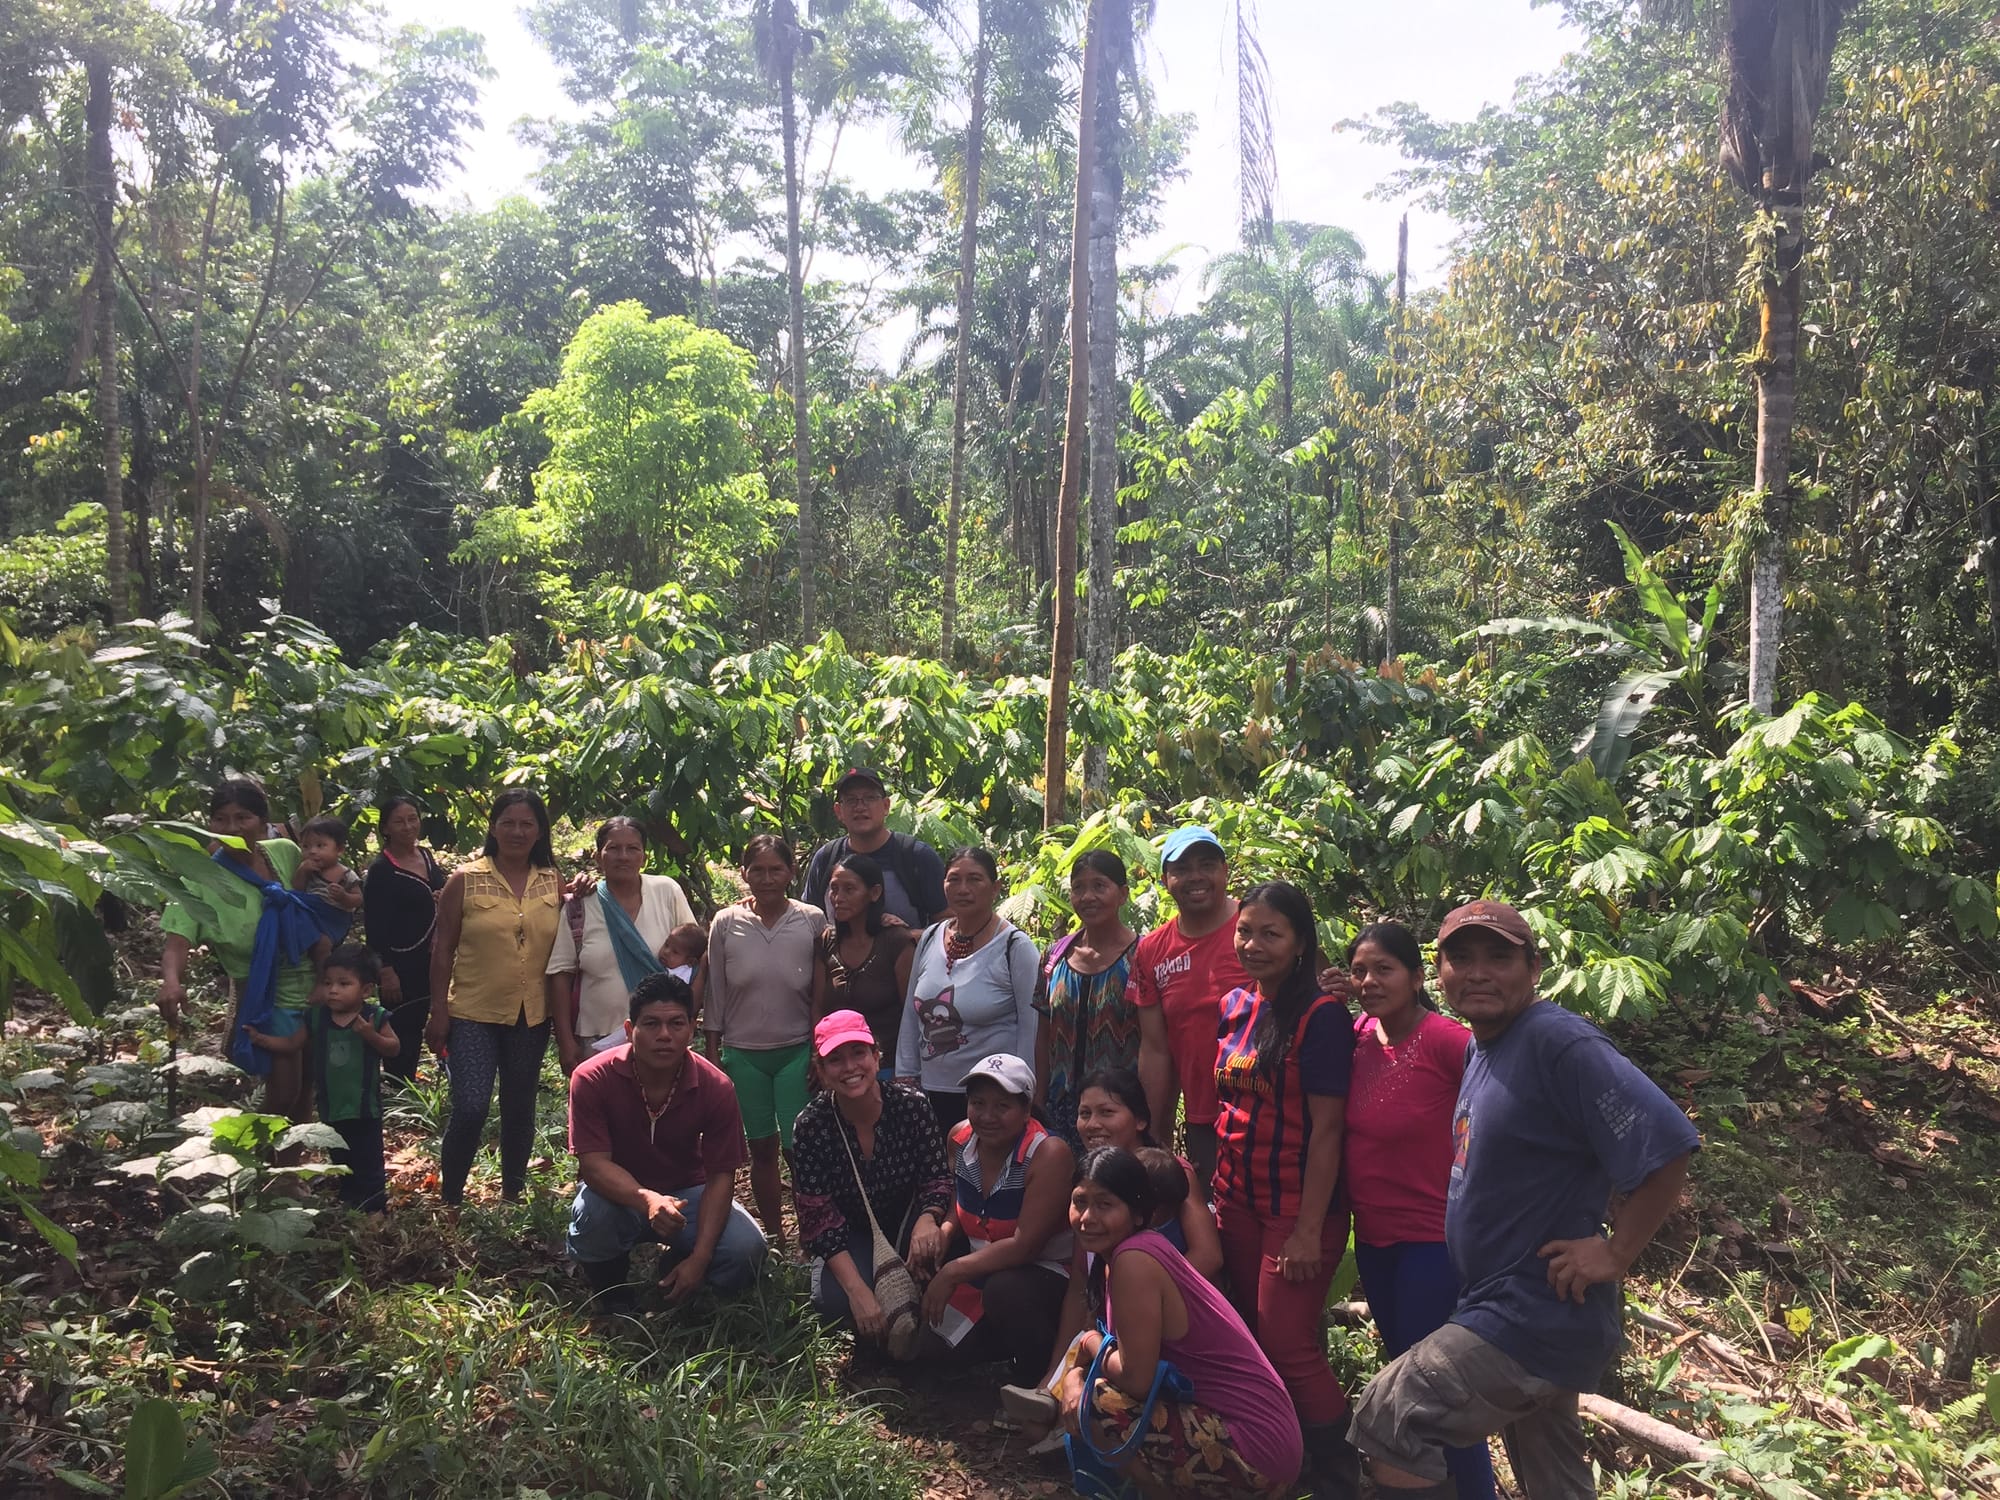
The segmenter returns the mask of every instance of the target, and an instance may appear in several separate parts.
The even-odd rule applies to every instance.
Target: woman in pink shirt
[[[1153,1413],[1122,1471],[1148,1497],[1277,1496],[1291,1494],[1304,1456],[1301,1433],[1284,1385],[1233,1306],[1158,1232],[1148,1228],[1155,1208],[1150,1174],[1133,1154],[1113,1145],[1086,1152],[1070,1199],[1070,1221],[1079,1244],[1094,1256],[1087,1289],[1091,1309],[1118,1343],[1099,1368],[1087,1405],[1091,1439],[1100,1451],[1112,1452],[1134,1437],[1163,1362],[1169,1362],[1185,1381],[1175,1395],[1162,1384]],[[1079,1433],[1086,1414],[1085,1376],[1104,1339],[1094,1330],[1079,1341],[1077,1366],[1066,1374],[1058,1391],[1066,1427]]]
[[[1464,1027],[1433,1010],[1424,991],[1422,954],[1414,936],[1398,923],[1380,923],[1364,928],[1348,950],[1349,973],[1336,987],[1360,1007],[1347,1113],[1342,1177],[1353,1209],[1357,1264],[1374,1320],[1391,1359],[1448,1322],[1460,1292],[1445,1247],[1446,1198],[1453,1156],[1452,1123],[1470,1035]],[[1483,1446],[1447,1450],[1447,1465],[1462,1500],[1493,1500],[1495,1488],[1490,1451]]]

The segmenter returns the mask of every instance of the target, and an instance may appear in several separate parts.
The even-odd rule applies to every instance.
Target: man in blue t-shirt
[[[882,871],[885,910],[919,931],[944,916],[943,862],[932,846],[915,836],[891,831],[885,821],[891,803],[882,777],[875,771],[861,766],[845,770],[835,785],[834,811],[845,835],[820,846],[807,864],[802,900],[808,905],[822,908],[832,915],[827,891],[835,865],[850,853],[868,855]]]
[[[1450,913],[1439,932],[1438,975],[1445,997],[1474,1033],[1453,1122],[1455,1151],[1448,1193],[1446,1244],[1462,1290],[1450,1322],[1386,1367],[1368,1386],[1354,1412],[1351,1440],[1371,1459],[1377,1488],[1402,1500],[1450,1496],[1443,1450],[1503,1436],[1514,1472],[1531,1500],[1583,1500],[1596,1492],[1577,1409],[1577,1394],[1594,1386],[1619,1349],[1618,1284],[1679,1200],[1698,1135],[1683,1113],[1592,1024],[1535,994],[1542,964],[1529,926],[1511,905],[1477,900]],[[1606,1235],[1603,1227],[1613,1194],[1623,1195]]]

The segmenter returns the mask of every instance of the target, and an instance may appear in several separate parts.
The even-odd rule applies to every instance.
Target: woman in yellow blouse
[[[541,797],[532,790],[513,787],[493,801],[482,856],[459,866],[440,892],[431,974],[433,996],[447,999],[433,1009],[425,1034],[434,1052],[448,1060],[451,1110],[441,1149],[441,1194],[447,1205],[458,1205],[487,1120],[497,1076],[501,1117],[500,1148],[503,1198],[513,1202],[522,1196],[533,1139],[539,1077],[551,1030],[542,981],[558,927],[562,887],[551,848],[549,814]]]

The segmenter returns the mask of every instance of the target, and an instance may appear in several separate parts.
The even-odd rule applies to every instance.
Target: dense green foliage
[[[496,787],[543,788],[575,849],[596,817],[629,811],[705,909],[746,833],[830,834],[832,779],[856,762],[890,771],[898,825],[1002,854],[1012,915],[1043,936],[1062,927],[1074,853],[1107,842],[1134,866],[1138,916],[1158,915],[1157,837],[1184,817],[1215,826],[1243,879],[1288,875],[1314,894],[1329,951],[1378,912],[1430,926],[1456,900],[1496,893],[1528,912],[1563,1003],[1700,1053],[1706,1203],[1784,1193],[1752,1096],[1810,1051],[1821,1117],[1898,1171],[1916,1148],[1877,1137],[1875,1092],[1954,1149],[1983,1096],[1951,1060],[1912,1084],[1840,1026],[1782,1018],[1792,982],[1890,974],[1929,1001],[1991,966],[2000,937],[2000,235],[2000,2],[1867,0],[1840,27],[1805,205],[1784,644],[1774,713],[1745,707],[1749,564],[1775,535],[1754,464],[1783,217],[1736,194],[1716,160],[1721,5],[1562,0],[1579,48],[1505,107],[1452,123],[1400,106],[1356,124],[1407,159],[1400,188],[1451,214],[1461,231],[1442,281],[1395,299],[1385,251],[1321,223],[1258,223],[1210,265],[1127,266],[1113,288],[1108,486],[1090,481],[1081,637],[1103,644],[1070,701],[1068,765],[1045,765],[1063,447],[1082,8],[1012,0],[537,0],[527,15],[576,112],[528,125],[534,190],[484,209],[438,207],[489,77],[476,36],[380,25],[354,0],[242,0],[218,7],[28,0],[0,13],[0,1016],[31,988],[91,1025],[0,1093],[52,1101],[42,1123],[0,1141],[0,1203],[72,1259],[78,1242],[41,1209],[48,1184],[117,1166],[159,1212],[170,1290],[113,1318],[0,1321],[0,1339],[78,1401],[64,1440],[100,1471],[123,1442],[136,1493],[171,1494],[216,1457],[197,1443],[295,1366],[285,1455],[312,1483],[740,1494],[750,1472],[812,1492],[905,1494],[911,1480],[820,1387],[827,1351],[780,1284],[702,1353],[684,1333],[622,1352],[584,1335],[490,1224],[475,1267],[405,1244],[349,1278],[311,1210],[290,1205],[263,1116],[167,1108],[164,1087],[227,1091],[132,1014],[99,899],[197,901],[212,871],[187,823],[223,773],[261,774],[281,816],[366,815],[389,792],[417,793],[439,848],[469,849]],[[1821,1340],[1801,1408],[1714,1403],[1699,1414],[1768,1495],[1965,1484],[1993,1447],[1973,1395],[1920,1422],[1858,1335]],[[2000,1270],[1960,1223],[1984,1144],[1883,1220],[1859,1189],[1822,1185],[1828,1321],[1876,1239],[1920,1239],[1939,1309],[1992,1298]],[[1115,10],[1104,131],[1121,246],[1147,232],[1195,125],[1155,111],[1127,25],[1148,7]],[[1751,1342],[1820,1303],[1816,1268],[1716,1272]],[[866,193],[842,175],[845,131],[892,130],[919,165],[894,191]],[[963,425],[953,421],[962,224],[973,221]],[[189,1352],[216,1371],[199,1412],[154,1405]],[[1939,1344],[1905,1363],[1969,1391],[1975,1365]],[[1053,772],[1086,781],[1081,813],[1045,830]],[[964,443],[963,543],[947,557],[954,438]],[[315,1312],[281,1277],[310,1264]],[[977,77],[985,136],[959,126]],[[1885,1299],[1908,1267],[1870,1266]],[[109,1036],[132,1060],[83,1060]],[[131,1338],[125,1377],[96,1373]]]

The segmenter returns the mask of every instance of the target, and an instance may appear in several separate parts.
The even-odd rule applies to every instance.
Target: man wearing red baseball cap
[[[1590,1022],[1536,995],[1542,964],[1532,927],[1512,905],[1482,899],[1454,909],[1439,930],[1437,973],[1445,997],[1474,1033],[1454,1117],[1455,1151],[1448,1192],[1445,1241],[1462,1289],[1452,1320],[1380,1371],[1355,1406],[1350,1439],[1371,1461],[1376,1488],[1389,1496],[1439,1500],[1453,1493],[1442,1450],[1504,1435],[1515,1474],[1530,1500],[1586,1500],[1596,1489],[1578,1414],[1577,1393],[1594,1387],[1620,1343],[1618,1284],[1678,1201],[1698,1137],[1683,1113]],[[1612,1194],[1625,1197],[1604,1232]]]

